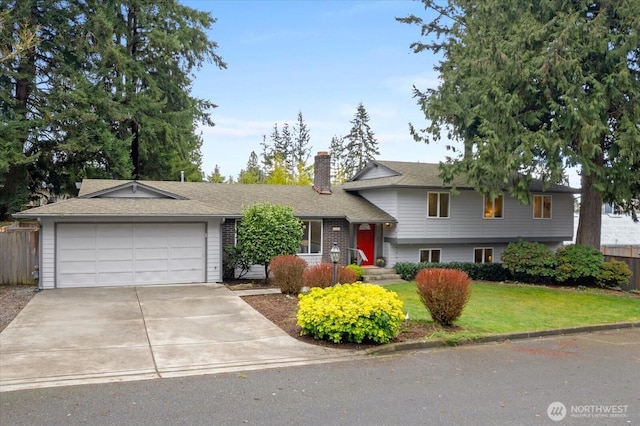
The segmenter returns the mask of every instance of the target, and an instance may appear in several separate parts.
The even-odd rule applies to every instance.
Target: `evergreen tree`
[[[332,184],[340,184],[346,181],[345,172],[346,163],[344,142],[343,136],[333,136],[330,143],[331,166],[332,180]]]
[[[262,149],[262,161],[263,167],[262,171],[265,183],[304,185],[309,185],[312,181],[312,166],[307,164],[310,154],[310,134],[300,111],[296,123],[291,130],[289,123],[285,122],[280,130],[278,123],[275,123],[270,137],[271,143],[267,142],[267,137],[263,134]]]
[[[255,152],[253,150],[250,155],[249,159],[245,168],[240,171],[238,178],[238,183],[247,184],[251,184],[262,183],[263,179],[262,172],[258,163],[258,158]]]
[[[640,1],[551,2],[535,1],[527,3],[498,0],[489,0],[481,4],[450,0],[446,4],[431,0],[422,0],[426,7],[436,11],[438,17],[428,23],[413,15],[398,20],[420,26],[422,35],[440,37],[411,45],[415,52],[426,50],[442,53],[444,58],[437,67],[441,83],[437,89],[415,90],[415,95],[429,125],[422,131],[410,126],[415,140],[428,142],[440,139],[445,128],[449,138],[462,144],[462,149],[451,146],[457,154],[441,167],[441,175],[447,184],[463,173],[478,191],[490,196],[500,192],[507,182],[517,173],[509,192],[525,203],[530,201],[529,184],[532,178],[542,178],[545,187],[563,182],[565,167],[579,166],[581,170],[581,202],[577,242],[596,248],[600,247],[601,209],[603,201],[616,203],[636,215],[632,201],[640,198],[640,42]]]
[[[220,171],[220,167],[216,164],[214,168],[214,171],[207,177],[207,181],[211,183],[224,183],[225,179],[223,175],[222,175]]]
[[[106,2],[96,0],[54,1],[30,0],[0,0],[0,11],[8,10],[0,30],[0,46],[12,46],[20,40],[20,25],[37,29],[38,44],[35,49],[18,51],[8,60],[0,60],[0,112],[4,125],[0,127],[0,216],[24,208],[29,196],[44,185],[52,193],[75,193],[75,181],[88,177],[166,179],[178,179],[183,169],[188,180],[201,180],[200,155],[201,138],[195,132],[196,123],[212,124],[209,111],[215,104],[190,96],[192,70],[207,60],[224,69],[225,64],[215,52],[217,45],[207,38],[206,31],[215,21],[210,15],[181,5],[175,0],[152,3],[141,0]]]
[[[350,131],[344,138],[344,175],[345,179],[350,179],[355,173],[363,168],[369,162],[374,160],[375,156],[380,154],[378,147],[378,143],[369,125],[369,115],[361,102],[357,108],[357,110],[353,120],[351,120],[352,127]]]
[[[312,166],[307,164],[311,155],[310,138],[310,132],[305,122],[301,111],[299,111],[297,118],[296,125],[294,125],[292,151],[293,178],[297,185],[306,185],[312,183]]]

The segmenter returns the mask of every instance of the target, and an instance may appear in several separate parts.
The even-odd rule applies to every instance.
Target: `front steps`
[[[365,267],[364,266],[363,282],[366,282],[374,284],[400,283],[405,281],[400,278],[400,275],[397,274],[393,268]]]

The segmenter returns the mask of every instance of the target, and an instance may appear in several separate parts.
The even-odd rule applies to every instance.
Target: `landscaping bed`
[[[4,285],[0,287],[0,332],[6,328],[9,324],[27,304],[35,294],[36,287],[28,285]]]
[[[300,332],[301,328],[297,325],[296,315],[298,303],[297,297],[281,294],[269,294],[267,295],[244,296],[243,298],[246,302],[292,337],[307,343],[314,344],[326,347],[331,347],[343,349],[353,349],[357,350],[366,349],[378,345],[365,343],[361,344],[345,343],[336,344],[326,341],[314,339],[308,336],[300,336]],[[400,334],[391,342],[399,342],[415,340],[423,338],[428,335],[441,329],[441,328],[433,324],[408,320],[403,324]]]

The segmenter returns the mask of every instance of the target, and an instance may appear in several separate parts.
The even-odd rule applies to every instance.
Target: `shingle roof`
[[[391,161],[372,161],[350,181],[343,184],[344,189],[348,191],[355,191],[363,189],[390,187],[446,188],[450,188],[454,186],[459,189],[473,189],[468,183],[464,176],[459,176],[454,179],[452,183],[445,186],[442,179],[439,175],[439,164],[435,163],[426,163]],[[389,176],[363,179],[358,179],[369,170],[377,167],[382,167],[389,170]],[[559,185],[553,185],[544,192],[558,192],[575,193],[580,191],[570,187]],[[542,192],[543,188],[542,182],[538,180],[534,180],[531,185],[530,191],[535,192]]]
[[[348,193],[340,188],[334,188],[332,195],[321,195],[308,186],[229,184],[217,184],[202,182],[140,181],[145,186],[185,198],[185,200],[176,200],[164,198],[91,198],[91,194],[122,186],[132,182],[119,180],[84,180],[78,198],[68,200],[39,207],[18,213],[15,217],[96,216],[198,216],[241,217],[244,208],[253,204],[267,202],[293,206],[295,216],[303,218],[345,218],[352,222],[395,222],[394,218],[357,194]]]

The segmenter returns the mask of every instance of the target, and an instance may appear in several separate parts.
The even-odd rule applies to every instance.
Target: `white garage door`
[[[125,224],[58,224],[56,230],[56,286],[60,288],[69,287],[82,287],[205,282],[205,225],[201,223],[186,224],[164,223],[127,223]]]

